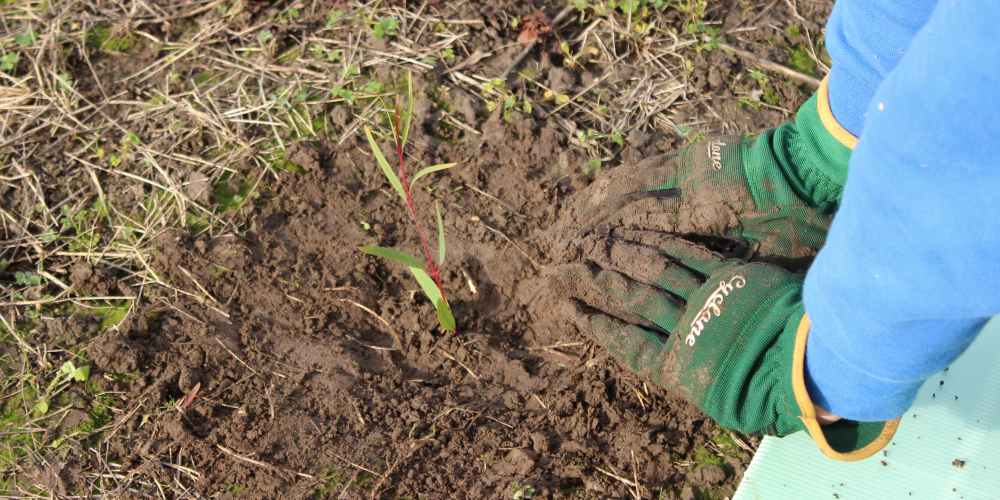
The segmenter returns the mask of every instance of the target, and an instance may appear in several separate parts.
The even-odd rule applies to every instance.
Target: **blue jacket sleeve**
[[[897,418],[910,406],[922,381],[944,367],[965,349],[991,314],[1000,313],[1000,223],[1000,100],[1000,44],[996,43],[1000,3],[942,0],[896,67],[882,82],[869,106],[865,129],[852,156],[843,199],[824,246],[808,273],[804,290],[805,307],[813,322],[806,353],[807,385],[817,404],[841,416],[864,421]]]
[[[827,23],[825,36],[826,46],[833,62],[828,76],[830,104],[837,121],[855,136],[861,135],[868,106],[877,88],[888,73],[893,70],[908,48],[914,36],[927,21],[938,0],[838,0]]]

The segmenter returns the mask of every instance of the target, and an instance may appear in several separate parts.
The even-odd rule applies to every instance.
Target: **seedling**
[[[393,17],[385,17],[380,19],[372,26],[373,34],[377,39],[383,39],[395,36],[399,26],[399,21]]]
[[[389,116],[393,133],[398,172],[393,170],[374,137],[370,128],[365,127],[366,136],[373,154],[381,170],[394,190],[403,201],[411,221],[417,231],[424,260],[422,264],[417,258],[397,249],[375,246],[365,246],[361,248],[362,252],[397,262],[407,267],[424,293],[435,307],[439,324],[444,331],[457,332],[455,318],[446,297],[442,283],[440,267],[444,263],[446,254],[446,244],[443,220],[440,204],[436,203],[435,208],[437,235],[437,257],[432,254],[428,236],[419,218],[412,194],[413,189],[420,179],[430,174],[454,167],[456,163],[446,163],[429,166],[419,170],[410,180],[406,166],[405,149],[412,123],[414,103],[412,75],[408,73],[406,80],[407,101],[405,111],[398,99],[393,114]]]

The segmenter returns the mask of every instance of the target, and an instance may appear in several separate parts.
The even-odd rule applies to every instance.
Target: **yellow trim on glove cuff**
[[[793,355],[792,378],[793,393],[797,404],[802,414],[800,418],[803,422],[806,429],[823,454],[830,458],[841,461],[855,461],[867,458],[875,454],[888,444],[896,431],[900,422],[899,418],[885,422],[881,433],[873,440],[861,448],[846,452],[837,451],[830,444],[825,433],[816,416],[816,407],[808,393],[805,382],[805,354],[810,324],[808,315],[804,314],[797,329]]]
[[[829,96],[828,77],[825,77],[821,82],[820,86],[817,92],[817,103],[819,118],[824,127],[831,135],[836,140],[846,147],[853,150],[858,142],[858,138],[840,124],[834,116],[830,105]]]

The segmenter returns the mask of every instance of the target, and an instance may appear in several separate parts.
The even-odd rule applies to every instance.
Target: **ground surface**
[[[818,78],[824,71],[820,30],[831,1],[580,1],[554,24],[566,1],[349,2],[341,1],[48,2],[0,0],[0,493],[19,496],[108,494],[115,497],[332,498],[725,498],[736,486],[756,440],[719,429],[693,409],[627,373],[588,340],[557,327],[538,299],[538,270],[551,263],[547,233],[571,198],[601,172],[714,132],[755,132],[786,120],[812,90],[760,59]],[[414,195],[425,224],[432,227],[435,201],[442,205],[448,245],[443,280],[460,327],[457,335],[439,331],[433,308],[400,266],[359,253],[358,246],[376,244],[418,252],[416,231],[373,159],[361,129],[371,126],[388,153],[391,135],[382,111],[402,92],[407,70],[414,72],[415,123],[407,153],[412,168],[449,161],[460,165],[422,180]]]

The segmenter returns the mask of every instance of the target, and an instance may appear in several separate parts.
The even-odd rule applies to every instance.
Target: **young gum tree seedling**
[[[404,110],[398,98],[391,119],[398,173],[393,170],[374,137],[370,128],[365,127],[365,133],[374,157],[387,180],[403,201],[411,221],[417,231],[424,260],[422,264],[417,258],[397,249],[377,246],[365,246],[360,249],[365,253],[397,262],[407,267],[426,296],[436,308],[437,318],[442,330],[457,333],[456,322],[444,291],[441,277],[440,266],[444,263],[446,252],[446,244],[440,204],[435,202],[437,237],[437,257],[432,254],[428,236],[419,218],[412,192],[418,180],[430,174],[454,167],[456,163],[448,163],[429,166],[420,170],[409,179],[404,151],[408,139],[413,117],[414,99],[411,73],[407,73],[406,82],[406,102]]]

